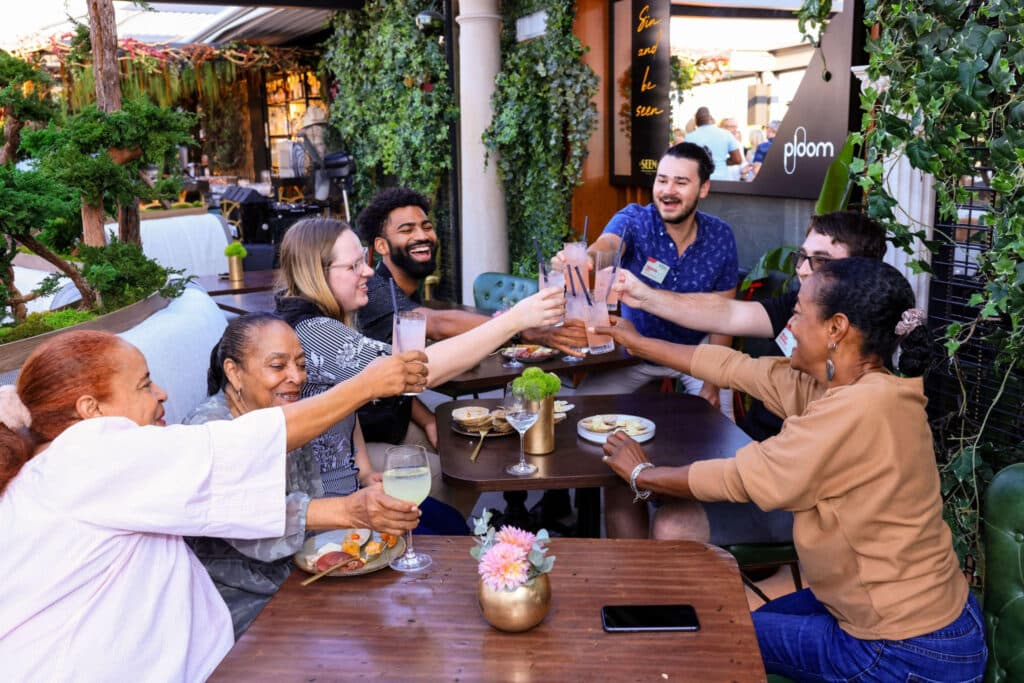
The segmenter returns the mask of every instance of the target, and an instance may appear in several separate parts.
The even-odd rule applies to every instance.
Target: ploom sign
[[[835,157],[834,144],[830,141],[808,141],[806,127],[798,126],[794,131],[792,141],[784,143],[784,170],[787,175],[791,175],[796,171],[797,159],[802,158]]]

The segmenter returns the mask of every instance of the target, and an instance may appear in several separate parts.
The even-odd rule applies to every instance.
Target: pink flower
[[[486,585],[493,590],[500,590],[504,589],[513,590],[524,584],[528,576],[529,563],[527,559],[527,551],[518,546],[503,542],[498,542],[485,552],[480,560],[478,570],[479,574]]]
[[[504,526],[495,536],[495,540],[500,543],[507,543],[521,548],[528,554],[532,548],[536,538],[534,534],[523,530],[513,526]]]

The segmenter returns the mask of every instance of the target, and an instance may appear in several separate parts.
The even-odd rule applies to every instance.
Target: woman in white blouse
[[[164,391],[152,382],[142,353],[114,335],[90,330],[61,334],[28,356],[15,387],[0,387],[0,633],[0,666],[5,680],[127,680],[198,681],[207,678],[233,643],[230,614],[202,566],[184,545],[183,534],[259,539],[284,533],[286,452],[308,441],[368,400],[423,388],[427,374],[423,353],[412,352],[379,360],[358,376],[312,399],[199,426],[163,426]],[[411,522],[420,513],[411,504],[405,513]]]

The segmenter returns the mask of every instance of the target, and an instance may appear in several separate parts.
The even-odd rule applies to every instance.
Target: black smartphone
[[[603,629],[608,632],[685,631],[697,631],[700,627],[696,613],[692,605],[676,604],[674,605],[610,605],[602,607],[601,613]]]

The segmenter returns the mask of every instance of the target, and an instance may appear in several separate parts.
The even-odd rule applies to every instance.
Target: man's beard
[[[436,265],[437,244],[425,241],[407,245],[406,249],[400,249],[389,243],[390,256],[393,264],[404,271],[410,276],[418,280],[422,279],[434,272]],[[423,262],[415,260],[407,251],[428,243],[431,247],[431,258],[427,261]]]
[[[656,208],[663,222],[667,225],[676,225],[682,223],[690,218],[696,211],[699,203],[695,200],[693,203],[687,206],[684,201],[680,203],[680,208],[681,212],[678,217],[672,220],[668,220],[662,212],[662,207],[656,203]]]

